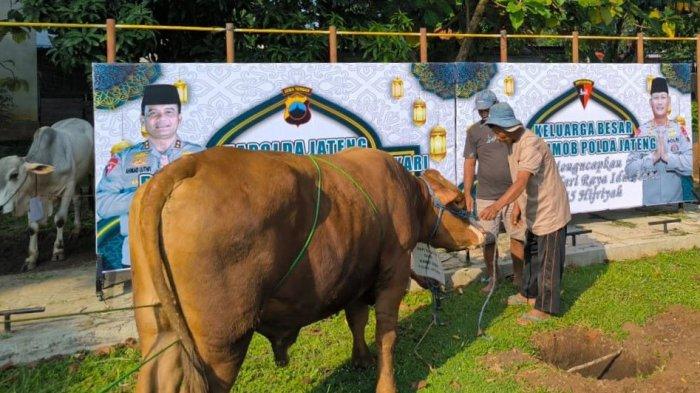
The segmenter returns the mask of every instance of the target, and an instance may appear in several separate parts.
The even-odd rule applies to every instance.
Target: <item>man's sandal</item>
[[[516,321],[519,325],[524,326],[535,323],[537,323],[545,321],[552,317],[548,316],[546,317],[530,314],[532,313],[523,313]]]
[[[530,304],[528,298],[526,298],[519,294],[515,294],[508,297],[507,302],[508,305],[513,306],[527,305]]]

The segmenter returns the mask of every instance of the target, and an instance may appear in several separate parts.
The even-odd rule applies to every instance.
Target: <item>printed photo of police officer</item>
[[[103,175],[96,189],[96,212],[102,218],[119,217],[120,233],[124,237],[121,263],[126,267],[131,266],[128,242],[128,213],[131,202],[138,187],[147,181],[162,168],[183,155],[203,151],[202,146],[182,140],[178,135],[177,131],[182,120],[180,99],[176,87],[168,84],[154,84],[145,87],[141,104],[141,122],[146,134],[146,140],[113,154],[105,167]]]
[[[688,198],[688,192],[684,193],[683,183],[692,173],[692,146],[690,136],[686,128],[668,117],[671,110],[671,99],[666,78],[657,77],[652,80],[649,101],[653,116],[652,120],[645,122],[635,132],[634,137],[656,137],[656,150],[649,152],[637,152],[629,154],[626,162],[625,173],[632,181],[641,180],[643,184],[643,205],[659,205],[694,200],[694,198]]]

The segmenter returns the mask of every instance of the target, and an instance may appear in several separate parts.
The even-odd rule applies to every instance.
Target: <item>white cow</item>
[[[92,171],[93,153],[93,128],[87,121],[75,118],[58,121],[50,127],[41,127],[35,132],[33,140],[26,157],[10,156],[0,159],[0,205],[3,213],[14,213],[15,217],[28,213],[30,238],[29,253],[22,270],[30,270],[35,268],[38,254],[37,236],[40,223],[45,223],[47,218],[53,213],[53,202],[60,198],[59,208],[54,217],[57,233],[54,244],[52,260],[63,260],[64,254],[63,227],[66,221],[69,205],[73,201],[75,213],[73,234],[78,234],[80,230],[80,199],[76,192],[76,187]]]

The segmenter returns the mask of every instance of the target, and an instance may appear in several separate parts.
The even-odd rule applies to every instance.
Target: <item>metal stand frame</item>
[[[678,218],[673,218],[675,219],[668,219],[656,221],[648,222],[649,227],[650,226],[659,225],[663,225],[663,229],[664,233],[668,234],[668,224],[673,223],[680,223],[682,219]]]
[[[131,269],[127,268],[105,271],[104,270],[104,265],[102,257],[98,254],[97,258],[96,281],[95,280],[96,295],[100,301],[105,301],[104,290],[120,283],[124,283],[126,286],[131,280]]]
[[[45,307],[29,307],[31,308],[12,309],[4,310],[0,310],[0,315],[4,316],[4,333],[11,333],[11,315],[18,314],[23,314],[43,312],[45,311]]]

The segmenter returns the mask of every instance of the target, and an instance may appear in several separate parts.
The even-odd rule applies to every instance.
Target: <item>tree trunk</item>
[[[466,31],[468,33],[472,33],[477,31],[479,24],[483,18],[486,8],[489,2],[488,0],[479,0],[469,21]],[[460,62],[466,61],[470,53],[472,47],[473,39],[466,38],[461,41],[459,51],[455,61]]]

